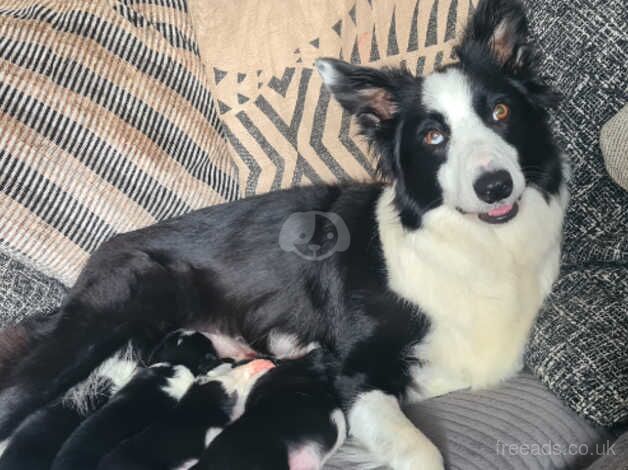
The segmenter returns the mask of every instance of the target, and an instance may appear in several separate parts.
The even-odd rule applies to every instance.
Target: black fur
[[[219,381],[210,381],[206,383],[197,382],[193,384],[180,401],[172,410],[164,409],[155,409],[155,422],[123,442],[102,459],[97,468],[101,470],[144,470],[176,468],[185,462],[200,455],[204,448],[205,435],[208,429],[216,427],[221,428],[228,424],[235,401],[235,397],[228,395]]]

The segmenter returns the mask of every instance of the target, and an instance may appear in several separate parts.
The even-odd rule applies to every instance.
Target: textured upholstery
[[[548,387],[578,412],[599,424],[608,425],[628,420],[628,349],[625,342],[628,337],[628,194],[608,177],[599,146],[600,128],[625,105],[628,68],[626,5],[625,0],[527,0],[531,23],[542,53],[541,69],[563,95],[563,103],[554,115],[556,134],[572,164],[573,176],[570,185],[571,201],[566,218],[561,277],[532,331],[525,362]]]

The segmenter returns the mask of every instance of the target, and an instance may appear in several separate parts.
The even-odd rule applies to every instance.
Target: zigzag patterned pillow
[[[186,0],[54,0],[4,0],[0,9],[0,249],[71,285],[90,252],[111,235],[238,196],[237,170],[227,150],[189,21]]]
[[[247,195],[300,184],[349,179],[366,179],[373,174],[373,163],[368,157],[364,142],[357,135],[350,118],[330,96],[313,67],[315,59],[321,56],[341,57],[354,63],[376,66],[404,64],[419,74],[430,72],[436,65],[451,62],[451,50],[457,34],[461,32],[477,0],[330,0],[324,1],[296,0],[234,1],[190,0],[190,10],[202,56],[209,68],[211,89],[216,98],[229,142],[239,169],[240,183]]]

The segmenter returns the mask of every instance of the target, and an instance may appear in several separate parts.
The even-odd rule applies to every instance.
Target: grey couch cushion
[[[577,411],[600,424],[609,425],[628,418],[625,400],[628,395],[628,354],[625,343],[628,333],[628,194],[608,177],[599,147],[600,128],[625,104],[628,69],[628,49],[624,46],[628,31],[624,0],[526,0],[531,22],[542,53],[541,71],[549,76],[564,98],[555,116],[556,133],[573,165],[573,177],[569,185],[572,197],[565,224],[565,240],[563,254],[563,274],[532,332],[526,363],[552,390]]]
[[[612,434],[600,427],[594,426],[568,408],[529,372],[525,372],[493,389],[478,392],[460,391],[439,397],[408,407],[406,412],[416,425],[436,443],[443,453],[449,470],[502,470],[573,469],[584,468],[606,450],[613,439]],[[348,455],[360,454],[355,444],[351,443],[328,463],[328,470],[375,468],[379,467],[362,463],[349,465],[342,463]]]
[[[35,312],[44,312],[52,310],[60,304],[67,289],[60,282],[46,276],[34,269],[0,252],[0,328],[19,321]]]

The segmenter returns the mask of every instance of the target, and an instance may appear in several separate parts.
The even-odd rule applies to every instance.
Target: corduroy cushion
[[[409,69],[420,74],[431,71],[436,65],[450,62],[452,45],[477,0],[324,0],[320,1],[302,0],[190,0],[190,10],[197,33],[200,51],[208,67],[210,81],[239,171],[241,185],[247,195],[300,184],[349,179],[367,179],[373,174],[373,163],[367,154],[364,141],[358,136],[348,114],[331,98],[314,67],[314,59],[323,56],[341,57],[353,63],[377,66],[406,64]]]
[[[0,7],[0,249],[71,285],[90,252],[110,236],[197,208],[232,199],[238,196],[237,170],[227,150],[213,105],[187,12],[187,3],[182,0],[84,0],[7,0]]]
[[[615,182],[628,191],[628,104],[622,108],[620,112],[604,125],[601,132],[600,145],[604,158],[605,164],[609,174]]]

